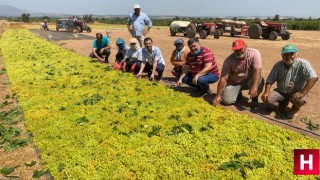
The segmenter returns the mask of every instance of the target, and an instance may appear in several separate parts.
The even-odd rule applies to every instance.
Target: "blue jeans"
[[[190,71],[183,79],[182,81],[190,86],[196,87],[200,89],[203,93],[207,93],[210,92],[209,85],[209,84],[217,82],[219,79],[219,77],[211,72],[206,75],[202,76],[198,78],[197,85],[192,84],[192,81],[194,77],[192,73]]]

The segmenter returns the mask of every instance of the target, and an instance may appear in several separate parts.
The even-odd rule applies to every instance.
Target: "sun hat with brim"
[[[282,48],[282,54],[290,53],[294,53],[297,52],[297,47],[295,45],[289,44],[285,46]]]
[[[139,4],[135,4],[134,7],[134,9],[140,9],[140,5]]]

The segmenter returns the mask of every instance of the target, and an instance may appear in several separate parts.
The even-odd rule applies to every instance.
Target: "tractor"
[[[186,30],[186,34],[188,38],[192,38],[195,37],[196,33],[199,33],[201,39],[205,39],[208,35],[213,35],[215,39],[219,39],[221,34],[220,35],[220,31],[217,31],[216,24],[216,23],[198,22],[192,22],[187,26]]]
[[[278,36],[281,36],[283,40],[287,40],[290,38],[290,34],[287,30],[287,24],[260,21],[252,24],[250,26],[248,30],[248,34],[249,38],[253,39],[257,39],[261,36],[265,39],[276,40]]]
[[[80,20],[78,20],[77,19],[76,24],[74,28],[74,32],[75,31],[78,33],[85,31],[84,30],[90,33],[91,32],[91,28],[87,25],[88,24]],[[57,19],[56,22],[56,30],[59,31],[59,29],[66,29],[66,32],[70,32],[70,27],[69,23],[70,23],[69,19]]]
[[[80,20],[77,20],[76,22],[76,26],[74,27],[77,32],[79,33],[85,31],[87,31],[89,34],[91,32],[91,28],[87,25],[87,23]]]
[[[186,35],[187,37],[186,33],[186,30],[187,26],[191,23],[188,21],[173,21],[170,25],[170,34],[171,36],[175,36],[177,32],[178,33],[183,33],[185,37]]]
[[[217,30],[220,31],[221,36],[225,33],[230,33],[230,34],[233,38],[236,35],[242,35],[247,36],[247,33],[249,26],[246,25],[246,22],[242,21],[235,21],[227,19],[225,19],[220,22],[217,23]]]

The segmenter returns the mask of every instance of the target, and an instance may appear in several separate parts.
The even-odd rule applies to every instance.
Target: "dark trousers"
[[[159,81],[162,77],[165,66],[162,64],[158,63],[156,69],[156,70],[158,74],[157,80],[158,79]],[[149,79],[152,73],[153,65],[151,65],[148,63],[146,63],[146,65],[144,69],[145,70],[143,71],[148,73],[148,74]]]
[[[101,55],[100,50],[97,50],[95,51],[97,55],[101,58],[103,58],[103,55],[105,55],[105,62],[108,63],[109,61],[108,60],[111,53],[112,52],[108,49],[105,49]],[[89,56],[92,58],[95,58],[93,53],[91,52]]]

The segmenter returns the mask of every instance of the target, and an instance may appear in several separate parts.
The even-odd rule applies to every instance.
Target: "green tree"
[[[279,21],[280,17],[280,15],[278,14],[276,14],[273,19],[275,21]]]
[[[86,22],[90,23],[94,22],[94,19],[92,14],[86,14],[83,16],[83,20]]]
[[[24,22],[30,22],[30,14],[27,13],[23,13],[21,16],[21,21]]]

